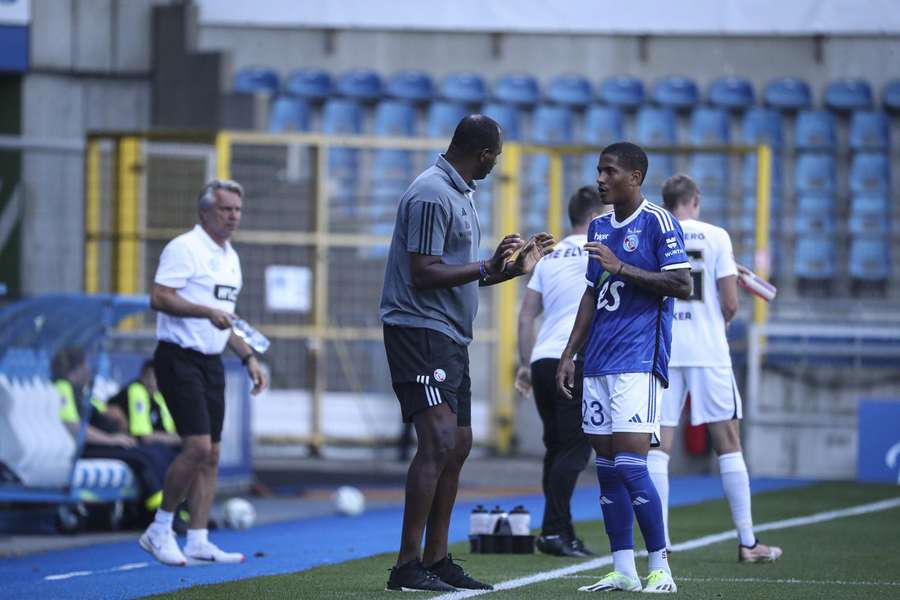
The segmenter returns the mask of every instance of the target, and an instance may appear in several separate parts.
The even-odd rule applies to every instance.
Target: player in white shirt
[[[215,180],[203,187],[198,200],[199,224],[192,230],[175,238],[163,249],[151,292],[151,307],[158,311],[157,326],[158,345],[154,357],[154,367],[159,389],[163,394],[181,440],[181,451],[167,470],[161,507],[156,512],[155,519],[139,540],[140,546],[164,564],[185,566],[189,557],[196,560],[218,562],[241,562],[245,559],[241,553],[223,551],[207,539],[208,516],[215,494],[218,461],[225,406],[225,375],[220,355],[228,345],[241,359],[254,385],[252,393],[259,393],[266,385],[266,380],[251,348],[232,331],[235,305],[242,286],[240,262],[229,240],[240,224],[243,193],[241,186],[233,181]],[[186,497],[191,512],[185,552],[178,547],[172,529],[173,512]]]
[[[519,363],[516,380],[516,388],[525,395],[533,389],[538,412],[543,424],[545,452],[542,481],[545,503],[541,534],[537,541],[538,549],[547,554],[563,556],[589,556],[593,554],[575,534],[570,511],[570,502],[578,476],[584,470],[591,453],[589,440],[582,430],[581,381],[581,361],[577,362],[576,390],[570,400],[557,393],[555,377],[561,355],[567,343],[584,290],[584,274],[587,269],[588,253],[582,248],[587,241],[587,227],[594,218],[612,208],[603,204],[595,186],[584,186],[569,199],[568,211],[572,231],[535,268],[527,287],[520,312],[518,329]],[[535,342],[535,322],[542,313],[543,320]]]
[[[753,530],[749,478],[741,447],[739,420],[742,416],[741,398],[735,382],[725,330],[738,310],[737,273],[730,237],[724,229],[698,220],[700,209],[700,192],[695,182],[687,175],[675,175],[665,182],[662,191],[664,206],[680,221],[684,234],[685,247],[691,261],[694,295],[688,300],[675,300],[668,390],[664,392],[661,419],[661,446],[648,454],[648,470],[662,500],[667,546],[671,546],[668,531],[668,463],[674,435],[688,393],[691,398],[691,421],[692,425],[707,424],[719,462],[721,480],[739,537],[739,562],[772,562],[782,554],[781,548],[764,545],[757,540]]]

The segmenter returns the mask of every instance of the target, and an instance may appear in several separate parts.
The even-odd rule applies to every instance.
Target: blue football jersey
[[[653,372],[667,387],[674,299],[660,296],[603,269],[598,260],[590,259],[585,279],[594,292],[596,309],[585,350],[584,376],[596,376],[624,373]],[[621,223],[616,221],[614,211],[595,218],[588,228],[588,241],[604,243],[623,262],[647,271],[690,269],[680,224],[669,212],[645,200],[638,209]]]

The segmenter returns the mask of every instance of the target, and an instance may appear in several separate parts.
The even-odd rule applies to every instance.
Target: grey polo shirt
[[[441,154],[435,164],[417,177],[401,198],[387,262],[380,311],[382,321],[389,325],[433,329],[446,335],[461,345],[468,345],[472,340],[473,323],[477,312],[479,294],[477,281],[450,288],[421,290],[413,287],[411,273],[411,253],[440,256],[445,264],[455,265],[471,263],[477,260],[481,234],[478,218],[472,198],[476,186],[468,184]]]

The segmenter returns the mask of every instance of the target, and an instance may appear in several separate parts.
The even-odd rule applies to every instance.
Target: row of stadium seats
[[[632,76],[616,76],[605,79],[595,88],[587,78],[573,74],[561,75],[550,81],[543,90],[535,77],[525,74],[512,74],[499,77],[490,88],[482,77],[474,73],[456,73],[448,75],[437,85],[427,73],[416,71],[401,71],[384,80],[376,71],[365,69],[349,70],[336,78],[322,69],[303,69],[293,72],[283,82],[275,70],[264,67],[250,67],[239,70],[234,81],[234,90],[241,92],[261,92],[273,95],[284,94],[317,102],[336,96],[371,102],[385,97],[415,102],[428,102],[439,98],[465,104],[481,104],[490,100],[522,107],[532,107],[543,101],[581,109],[595,102],[627,109],[637,108],[649,100],[657,105],[679,110],[692,108],[704,102],[698,84],[689,78],[680,76],[661,77],[654,82],[648,97],[643,81]],[[871,85],[863,79],[844,78],[831,81],[824,88],[822,98],[824,106],[836,111],[869,110],[875,107],[874,95]],[[761,96],[762,104],[784,111],[804,110],[813,106],[813,94],[809,83],[799,78],[787,77],[772,80],[765,85]],[[714,80],[708,86],[706,100],[710,105],[730,110],[744,110],[756,105],[756,94],[752,83],[744,78],[729,76]],[[882,103],[886,109],[900,111],[900,79],[887,83],[882,90]]]

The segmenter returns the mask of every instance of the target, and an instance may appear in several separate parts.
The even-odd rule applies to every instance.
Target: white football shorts
[[[582,406],[583,430],[586,434],[597,435],[610,435],[614,432],[648,433],[658,437],[659,432],[660,418],[658,407],[663,391],[662,382],[651,373],[625,373],[584,378]]]
[[[742,400],[735,381],[732,367],[669,367],[669,386],[662,395],[661,412],[661,425],[674,427],[678,425],[688,392],[691,398],[691,424],[696,425],[742,418]]]

